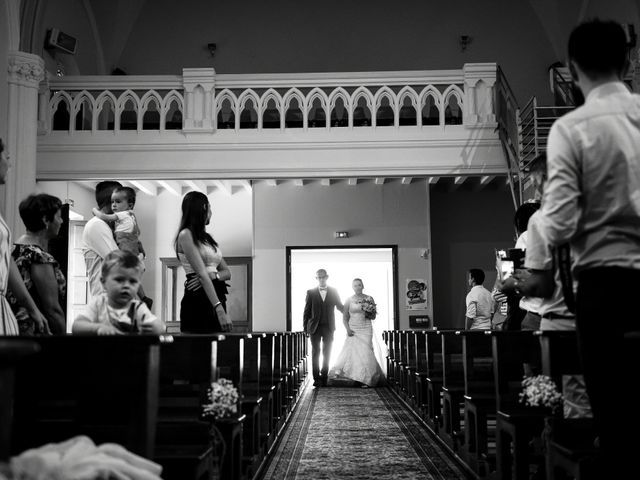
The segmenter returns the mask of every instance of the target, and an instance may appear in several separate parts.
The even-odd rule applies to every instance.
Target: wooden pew
[[[534,459],[529,456],[529,443],[535,436],[539,436],[544,426],[544,417],[546,412],[526,407],[518,399],[522,390],[523,364],[533,357],[539,357],[539,354],[531,353],[540,350],[539,338],[530,331],[491,331],[494,363],[494,375],[496,390],[496,478],[507,480],[524,480],[529,478],[530,465]]]
[[[405,332],[406,338],[406,354],[407,364],[405,368],[405,372],[404,381],[406,385],[406,398],[409,405],[415,408],[416,404],[416,373],[418,368],[417,349],[417,332],[411,330]]]
[[[16,453],[51,442],[59,442],[80,434],[88,435],[95,443],[116,442],[133,452],[148,458],[153,458],[156,427],[160,341],[160,337],[143,335],[132,336],[96,337],[63,335],[30,338],[40,346],[40,353],[24,360],[16,369],[14,421],[12,436],[12,451]]]
[[[422,388],[426,393],[426,416],[425,420],[434,433],[438,434],[442,426],[442,397],[443,375],[442,337],[441,334],[442,330],[426,331],[425,345],[427,360],[427,375],[424,379],[427,386]]]
[[[264,456],[261,441],[261,414],[263,410],[263,398],[261,394],[260,379],[261,344],[264,334],[260,333],[244,334],[244,364],[242,384],[243,388],[242,407],[242,413],[247,415],[246,427],[243,433],[243,455],[248,462],[249,478],[257,471]]]
[[[16,366],[26,357],[36,354],[40,349],[37,343],[26,340],[5,340],[0,337],[0,462],[6,462],[10,456],[11,448],[11,435],[13,418],[14,384]]]
[[[461,454],[470,468],[480,476],[486,475],[492,467],[494,460],[493,456],[489,456],[488,446],[489,436],[493,436],[495,429],[489,429],[489,421],[495,420],[496,414],[496,396],[493,372],[492,340],[489,331],[475,330],[466,330],[460,333],[463,337],[464,404],[464,443],[461,447]]]
[[[464,382],[463,351],[463,336],[461,331],[444,331],[439,331],[442,345],[441,352],[443,368],[442,395],[442,423],[438,434],[453,451],[457,452],[460,447],[463,437],[461,427],[461,417],[460,413],[464,403],[464,393],[465,389]]]
[[[208,402],[207,394],[217,374],[217,353],[218,342],[224,341],[224,336],[215,334],[207,335],[195,335],[180,334],[165,336],[161,347],[160,368],[160,391],[155,460],[163,466],[163,479],[198,479],[211,477],[214,472],[214,454],[211,435],[211,420],[202,417],[202,404]],[[223,469],[225,461],[220,458]]]
[[[561,472],[566,472],[578,479],[595,478],[588,475],[594,470],[594,460],[597,454],[597,450],[594,445],[595,435],[591,418],[575,419],[564,419],[559,416],[549,417],[545,419],[547,433],[545,459],[547,478],[553,480]],[[540,337],[542,357],[542,373],[552,378],[556,384],[558,390],[562,392],[562,376],[581,374],[582,370],[579,358],[576,331],[546,331],[537,333]]]
[[[260,430],[261,434],[261,444],[263,449],[268,452],[276,437],[277,431],[277,426],[274,418],[280,414],[276,410],[276,386],[274,376],[275,350],[275,344],[277,333],[265,332],[261,341],[260,356],[260,394],[263,399],[262,405]]]

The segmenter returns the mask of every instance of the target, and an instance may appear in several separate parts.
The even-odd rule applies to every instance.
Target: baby
[[[129,187],[117,187],[113,192],[111,199],[113,214],[106,214],[93,207],[93,214],[105,222],[115,222],[114,235],[118,247],[122,250],[129,251],[144,259],[145,252],[139,239],[140,232],[133,209],[136,201],[136,195],[135,190]]]
[[[109,253],[103,261],[101,281],[105,291],[92,299],[86,312],[78,315],[72,327],[72,334],[83,334],[112,335],[126,333],[138,333],[161,334],[166,330],[163,322],[151,313],[146,304],[139,300],[137,295],[143,270],[142,262],[137,256],[130,252],[122,250],[116,250]]]
[[[129,187],[118,187],[113,191],[112,198],[112,206],[113,214],[106,214],[93,207],[93,214],[105,222],[115,222],[114,235],[116,243],[121,250],[128,251],[138,256],[141,260],[145,257],[145,253],[139,238],[140,232],[133,209],[136,201],[136,195],[135,190]],[[146,296],[141,285],[138,292],[140,297],[150,309],[153,301]]]

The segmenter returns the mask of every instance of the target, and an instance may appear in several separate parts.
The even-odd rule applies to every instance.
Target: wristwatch
[[[219,273],[217,272],[215,272],[215,278],[216,280],[220,280],[219,275]]]

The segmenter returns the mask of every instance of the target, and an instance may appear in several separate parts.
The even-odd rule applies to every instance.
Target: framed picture
[[[431,329],[431,318],[427,315],[410,315],[409,317],[410,329]]]

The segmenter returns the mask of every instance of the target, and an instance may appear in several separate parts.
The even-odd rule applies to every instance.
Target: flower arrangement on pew
[[[365,315],[365,318],[372,320],[376,318],[377,312],[377,307],[374,301],[371,297],[365,297],[361,303],[361,307]]]
[[[561,412],[563,405],[563,396],[557,389],[555,382],[549,376],[543,375],[536,375],[538,376],[525,377],[522,382],[523,389],[519,397],[521,402],[526,406],[548,408],[555,414]]]
[[[203,404],[203,416],[216,420],[230,417],[237,413],[237,404],[239,397],[237,388],[234,386],[232,381],[221,377],[219,380],[212,383],[211,387],[208,391],[208,397],[209,403]]]

